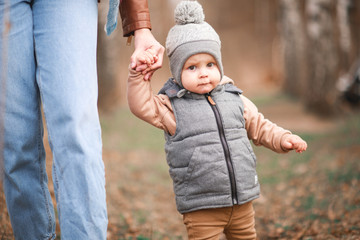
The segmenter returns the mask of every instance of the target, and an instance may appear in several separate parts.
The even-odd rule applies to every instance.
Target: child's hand
[[[299,136],[291,134],[287,134],[282,140],[281,145],[283,149],[290,150],[296,150],[297,153],[301,153],[307,149],[307,143],[302,139]]]
[[[141,72],[144,75],[150,71],[151,71],[151,67],[153,64],[157,62],[158,58],[155,53],[154,50],[150,49],[148,49],[146,50],[141,52],[137,54],[136,59],[135,57],[136,65],[135,69],[137,72]]]
[[[163,61],[163,57],[165,49],[154,37],[151,32],[150,29],[144,28],[140,28],[142,29],[135,30],[134,33],[135,40],[134,43],[135,49],[130,59],[130,65],[132,69],[136,69],[139,66],[137,60],[137,55],[149,49],[151,49],[153,57],[154,56],[156,56],[156,62],[152,65],[151,66],[150,70],[147,70],[144,76],[144,80],[150,80],[153,74],[157,69],[161,68]]]

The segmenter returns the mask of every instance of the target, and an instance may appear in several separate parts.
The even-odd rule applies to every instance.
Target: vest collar
[[[169,78],[168,80],[159,92],[159,94],[165,94],[170,98],[178,97],[179,98],[185,97],[186,98],[199,99],[203,99],[204,98],[204,94],[199,94],[188,91],[185,89],[179,86],[174,79],[175,78]],[[238,89],[237,87],[230,83],[228,83],[224,85],[217,85],[210,93],[210,95],[215,96],[224,92],[224,91],[233,93],[242,94],[242,90]]]

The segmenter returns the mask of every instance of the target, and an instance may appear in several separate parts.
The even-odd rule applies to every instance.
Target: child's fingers
[[[147,64],[147,59],[146,61],[147,57],[143,54],[142,54],[138,56],[137,56],[136,60],[135,64],[136,62],[136,67],[138,68],[140,66],[144,64]]]
[[[146,73],[144,77],[144,80],[150,80],[154,72],[155,71],[150,71]]]
[[[146,59],[146,62],[149,66],[156,62],[158,58],[156,55],[155,51],[151,49],[147,49],[147,50],[143,52],[144,55]]]
[[[155,62],[154,57],[154,56],[147,52],[144,53],[145,63],[149,66],[151,65]]]
[[[304,151],[306,151],[307,147],[307,146],[306,142],[301,140],[301,142],[298,142],[298,143],[294,145],[294,149],[296,149],[296,152],[300,153]]]
[[[155,56],[155,60],[154,65],[153,63],[150,67],[152,71],[156,71],[158,69],[162,67],[163,59],[158,57],[159,56]]]
[[[156,70],[162,66],[162,57],[157,56],[157,52],[154,49],[150,48],[146,50],[139,53],[138,54],[131,57],[131,67],[137,71],[137,72],[141,72],[144,76],[144,80],[150,80],[150,79],[155,71]]]
[[[300,142],[294,142],[293,145],[294,150],[295,149],[299,149],[301,145]]]
[[[150,65],[154,63],[156,58],[151,52],[152,51],[144,51],[142,52],[137,54],[134,58],[135,58],[135,62],[136,66],[138,66],[142,64],[145,64]]]
[[[137,65],[135,70],[138,72],[142,72],[148,68],[148,65],[144,63],[140,64]]]
[[[153,50],[154,49],[148,48],[145,52],[152,56],[156,56],[156,52]]]
[[[145,51],[144,53],[146,60],[147,65],[150,65],[154,63],[155,62],[154,55],[152,55],[149,51]]]
[[[284,141],[282,147],[286,149],[293,149],[293,144],[289,141],[285,140],[287,141]]]

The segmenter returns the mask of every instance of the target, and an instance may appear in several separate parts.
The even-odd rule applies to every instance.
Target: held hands
[[[131,63],[131,68],[136,70],[138,72],[142,72],[145,80],[150,80],[153,74],[157,69],[161,68],[163,60],[164,48],[154,37],[149,29],[139,29],[134,32],[135,38],[135,50],[130,59]]]
[[[302,139],[299,136],[291,134],[286,134],[283,138],[281,142],[281,145],[284,150],[294,150],[298,153],[301,153],[307,149],[307,143]]]
[[[152,70],[152,67],[157,63],[158,59],[158,58],[154,50],[150,48],[144,51],[138,52],[135,59],[136,65],[134,69],[138,72],[142,72],[140,73],[144,76],[144,80],[150,80],[152,73],[156,70]],[[148,73],[152,72],[151,73],[151,74]],[[148,78],[145,77],[149,76],[148,77]]]

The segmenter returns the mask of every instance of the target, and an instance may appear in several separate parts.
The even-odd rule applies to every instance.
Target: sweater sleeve
[[[176,126],[175,117],[172,109],[170,100],[167,96],[162,94],[156,95],[153,94],[150,81],[143,80],[143,75],[130,68],[129,65],[129,72],[127,90],[127,94],[128,104],[131,111],[134,115],[156,127],[161,129],[167,132],[171,135],[175,134]]]
[[[128,36],[132,35],[135,30],[143,28],[147,28],[151,29],[150,16],[149,10],[148,7],[148,1],[146,0],[121,0],[121,3],[119,7],[121,17],[122,21],[123,34],[125,37]]]
[[[254,103],[244,96],[242,94],[241,97],[244,103],[244,111],[245,127],[247,131],[249,139],[251,139],[255,145],[260,146],[264,146],[276,152],[280,153],[284,153],[289,152],[281,147],[281,141],[283,137],[287,134],[291,134],[291,132],[280,127],[268,120],[264,118],[263,114],[259,113],[257,108]]]

